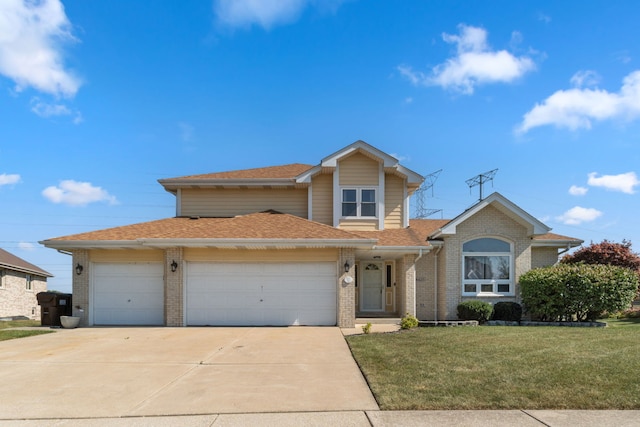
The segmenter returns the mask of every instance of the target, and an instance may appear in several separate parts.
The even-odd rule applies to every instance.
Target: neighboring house
[[[73,253],[73,291],[75,315],[82,315],[82,325],[335,325],[352,328],[357,316],[387,315],[400,317],[409,312],[424,320],[456,319],[456,307],[463,299],[478,298],[493,302],[519,300],[518,276],[532,268],[556,263],[560,252],[581,244],[580,240],[548,233],[551,229],[496,192],[452,220],[409,219],[409,199],[425,178],[399,164],[398,160],[360,140],[322,159],[318,165],[297,164],[163,179],[158,182],[176,198],[176,217],[51,239],[42,242],[45,246]]]
[[[47,291],[47,277],[54,277],[46,271],[0,248],[0,318],[19,317],[26,317],[32,319],[40,319],[40,309],[36,296],[39,292]]]

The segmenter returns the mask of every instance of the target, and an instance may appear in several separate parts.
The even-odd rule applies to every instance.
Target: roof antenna
[[[471,188],[475,186],[479,186],[479,201],[483,201],[483,187],[486,182],[491,181],[493,186],[493,179],[498,170],[497,167],[496,169],[480,174],[476,176],[465,181],[469,187],[471,193]]]
[[[425,175],[425,179],[420,187],[415,191],[416,203],[416,210],[415,219],[424,219],[438,212],[442,212],[442,209],[427,209],[426,206],[427,191],[431,188],[431,195],[433,198],[433,190],[434,184],[442,170],[441,169],[426,176]]]

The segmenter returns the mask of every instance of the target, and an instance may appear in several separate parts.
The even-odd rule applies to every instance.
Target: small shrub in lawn
[[[401,325],[401,329],[410,329],[418,326],[418,319],[414,316],[408,313],[401,319],[400,327]]]
[[[362,326],[363,333],[365,334],[369,334],[371,332],[372,324],[371,322],[368,322],[366,325]]]
[[[476,320],[483,324],[490,319],[493,311],[493,307],[490,303],[479,300],[469,300],[461,303],[457,306],[457,315],[460,320]]]
[[[522,315],[522,307],[519,303],[513,302],[502,301],[497,303],[493,305],[493,320],[499,320],[515,322],[520,322]]]

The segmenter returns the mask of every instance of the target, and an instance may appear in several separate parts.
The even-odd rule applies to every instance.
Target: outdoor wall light
[[[178,264],[174,259],[170,265],[172,273],[176,271],[178,267]]]
[[[344,265],[345,273],[348,273],[350,269],[350,265],[348,261],[346,261]]]
[[[77,275],[79,275],[81,274],[83,270],[83,266],[80,264],[78,262],[75,268],[75,271]]]

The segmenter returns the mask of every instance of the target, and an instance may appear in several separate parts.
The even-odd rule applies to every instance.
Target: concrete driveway
[[[377,405],[346,344],[339,328],[327,327],[289,327],[285,328],[84,328],[69,330],[62,329],[52,334],[0,342],[0,380],[3,392],[0,419],[69,418],[204,414],[225,413],[378,410]]]

